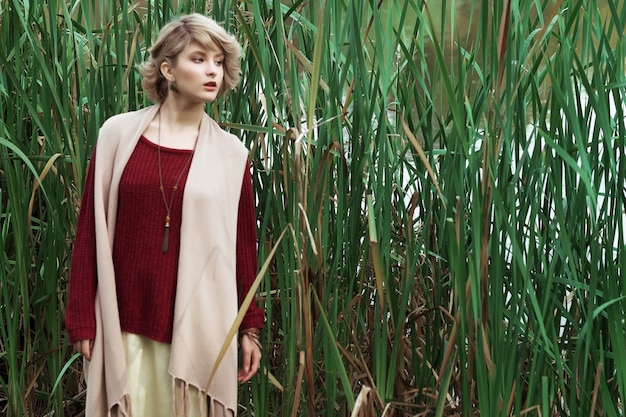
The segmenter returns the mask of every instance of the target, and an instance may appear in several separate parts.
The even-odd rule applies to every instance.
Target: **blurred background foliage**
[[[206,110],[250,148],[258,215],[260,264],[267,264],[258,292],[267,312],[261,373],[250,383],[240,386],[240,416],[622,416],[626,394],[625,281],[620,277],[626,266],[626,164],[622,164],[626,118],[625,42],[626,8],[621,0],[410,0],[264,1],[0,0],[0,320],[0,416],[80,416],[85,396],[80,362],[69,348],[63,322],[67,296],[68,265],[86,166],[101,124],[109,115],[147,105],[135,65],[143,60],[159,27],[182,12],[203,11],[237,35],[244,47],[243,82],[238,89]]]

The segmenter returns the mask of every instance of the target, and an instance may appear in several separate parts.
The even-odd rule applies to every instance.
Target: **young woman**
[[[84,355],[87,386],[86,417],[235,416],[237,405],[237,381],[246,382],[257,372],[261,355],[258,334],[265,314],[253,301],[240,327],[241,367],[238,372],[237,343],[234,339],[218,367],[213,366],[257,271],[256,228],[248,152],[238,138],[226,132],[204,112],[205,105],[224,94],[239,82],[241,49],[236,39],[210,18],[197,14],[182,16],[163,27],[147,61],[140,66],[145,91],[156,104],[140,110],[113,116],[102,125],[88,172],[72,257],[66,326],[75,349]]]

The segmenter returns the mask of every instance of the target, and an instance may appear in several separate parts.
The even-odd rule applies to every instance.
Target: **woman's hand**
[[[246,382],[250,380],[258,370],[259,368],[261,356],[261,347],[258,336],[258,331],[244,331],[242,334],[240,344],[242,356],[242,366],[238,373],[238,382]]]
[[[82,340],[74,342],[73,346],[75,351],[80,353],[86,358],[84,359],[90,360],[91,358],[91,354],[93,349],[94,341],[93,339],[84,339],[86,340]]]

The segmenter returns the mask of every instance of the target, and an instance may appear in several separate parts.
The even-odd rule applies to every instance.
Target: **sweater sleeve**
[[[95,301],[97,282],[96,250],[95,235],[94,204],[94,186],[95,152],[93,153],[87,174],[80,209],[70,266],[69,296],[65,324],[69,334],[70,342],[87,339],[94,339],[96,334]]]
[[[242,185],[241,194],[238,211],[237,244],[237,266],[236,268],[239,305],[242,303],[249,291],[256,277],[257,265],[257,241],[255,208],[253,196],[252,184],[252,180],[249,163],[247,162]],[[263,327],[264,317],[264,311],[257,304],[256,296],[252,301],[240,326],[241,330],[254,327],[259,328]]]

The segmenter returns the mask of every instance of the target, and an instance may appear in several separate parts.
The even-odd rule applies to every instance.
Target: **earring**
[[[174,92],[177,93],[179,92],[178,88],[177,88],[175,80],[171,82],[169,86],[169,89]]]

